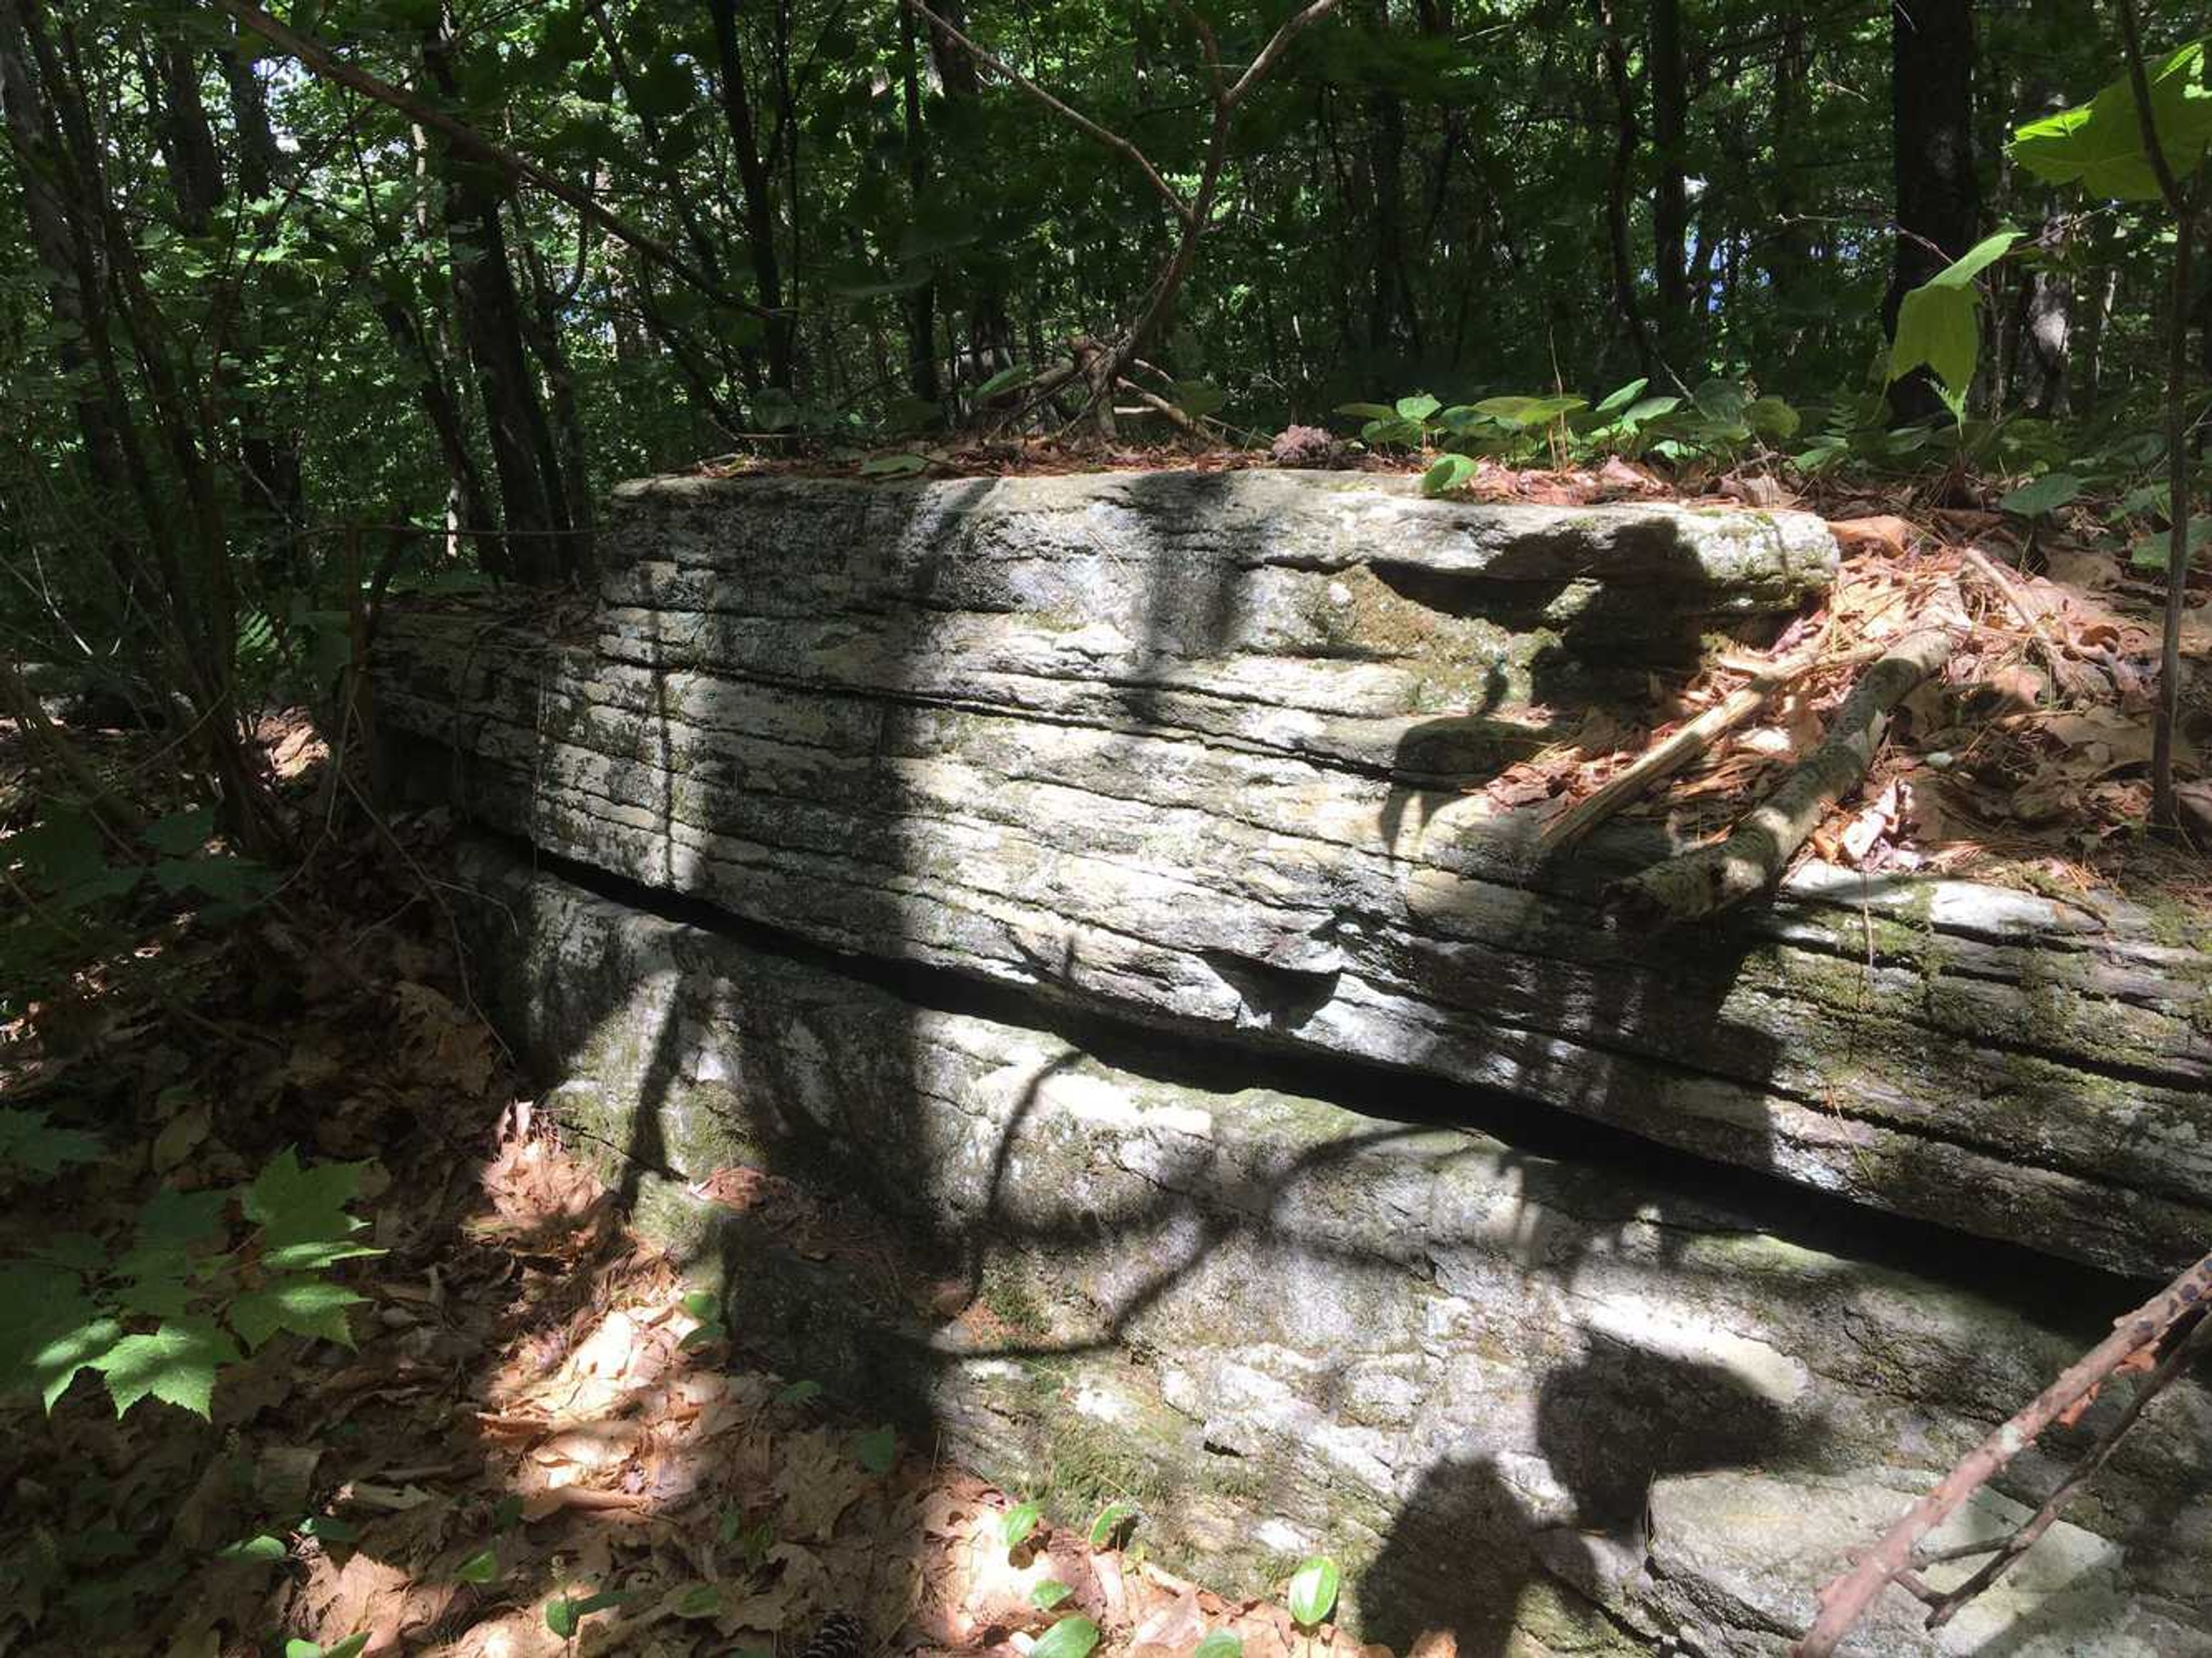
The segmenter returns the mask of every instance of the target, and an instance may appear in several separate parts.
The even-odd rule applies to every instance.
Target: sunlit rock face
[[[1216,1043],[1351,1059],[1515,1095],[1857,1201],[2133,1272],[2177,1270],[2212,1232],[2212,957],[2153,915],[1955,883],[1801,878],[1785,903],[1659,939],[1624,935],[1597,908],[1602,881],[1668,848],[1659,829],[1622,826],[1569,860],[1535,860],[1533,817],[1471,790],[1723,635],[1768,634],[1831,579],[1836,553],[1823,524],[1804,514],[1645,506],[1573,508],[1443,503],[1364,474],[1139,474],[876,485],[835,479],[651,480],[617,491],[598,604],[539,623],[501,604],[396,615],[377,646],[381,723],[446,751],[411,768],[479,821],[553,853],[854,956],[923,963]]]
[[[1075,1511],[1104,1491],[1141,1494],[1163,1548],[1256,1588],[1284,1555],[1338,1552],[1362,1626],[1387,1641],[1455,1621],[1466,1651],[1779,1652],[1821,1578],[2141,1294],[2096,1269],[2165,1274],[2212,1237],[2212,960],[2163,916],[1964,884],[1800,877],[1779,902],[1673,937],[1625,935],[1599,909],[1603,883],[1671,847],[1656,826],[1620,825],[1565,861],[1535,858],[1534,811],[1496,807],[1479,786],[1722,640],[1763,642],[1832,578],[1835,550],[1819,520],[1790,513],[1466,506],[1367,476],[1249,472],[866,484],[848,480],[653,480],[618,491],[594,601],[458,604],[392,614],[374,659],[386,782],[496,834],[465,854],[464,909],[494,1007],[549,1084],[549,1107],[623,1179],[640,1218],[720,1279],[749,1344]],[[2212,1651],[2205,1398],[2185,1388],[2020,1575],[1936,1639],[1893,1607],[1857,1651]],[[684,1183],[742,1160],[865,1197],[917,1278],[963,1291],[902,1302],[688,1198]],[[2033,1452],[1960,1524],[1985,1529],[2050,1489],[2057,1466]]]
[[[544,1105],[632,1196],[634,1214],[724,1300],[738,1341],[1080,1525],[1110,1496],[1138,1501],[1149,1547],[1224,1589],[1263,1593],[1283,1558],[1327,1551],[1346,1567],[1349,1616],[1401,1651],[1424,1628],[1456,1628],[1463,1653],[1778,1653],[1811,1619],[1814,1588],[2087,1343],[2135,1287],[2007,1245],[1978,1245],[1505,1101],[1460,1095],[1456,1123],[1423,1122],[1455,1096],[1350,1066],[1195,1057],[1150,1030],[1038,1017],[1029,998],[969,993],[951,975],[879,972],[572,884],[503,844],[473,842],[458,861],[483,992],[552,1089]],[[2212,1398],[2185,1386],[2004,1585],[1935,1638],[1901,1596],[1867,1625],[1853,1652],[2162,1655],[2212,1651]],[[714,1170],[741,1163],[862,1200],[876,1223],[846,1218],[830,1257],[694,1194]],[[2122,1406],[2116,1398],[2017,1461],[1940,1540],[1996,1537],[2021,1521]]]

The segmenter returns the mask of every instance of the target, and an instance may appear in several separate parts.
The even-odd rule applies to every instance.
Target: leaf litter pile
[[[404,830],[316,837],[307,868],[235,926],[195,929],[174,914],[125,950],[105,951],[0,1030],[0,1105],[101,1123],[109,1156],[8,1193],[0,1258],[70,1235],[118,1237],[150,1192],[301,1191],[302,1170],[346,1169],[341,1196],[370,1220],[332,1301],[270,1325],[212,1390],[210,1425],[152,1398],[117,1418],[118,1378],[80,1376],[47,1417],[34,1399],[0,1401],[7,1512],[0,1654],[172,1653],[794,1654],[837,1612],[858,1620],[857,1652],[1287,1658],[1320,1649],[1379,1657],[1327,1623],[1293,1620],[1294,1582],[1269,1600],[1225,1600],[1147,1561],[1135,1510],[1045,1516],[878,1423],[842,1416],[808,1378],[773,1374],[663,1255],[623,1229],[614,1195],[533,1116],[510,1059],[476,1011],[434,889],[420,879],[442,829],[434,816]],[[2198,888],[2203,874],[2142,841],[2158,594],[2117,555],[2061,542],[2038,549],[2045,574],[2020,574],[1995,513],[1924,514],[1940,535],[1863,504],[1830,503],[1846,562],[1830,600],[1760,656],[1719,658],[1490,781],[1489,805],[1557,818],[1781,657],[1810,652],[1816,663],[1627,811],[1718,834],[1814,744],[1855,671],[1948,582],[1967,596],[1972,635],[1905,705],[1870,776],[1813,835],[1808,855],[1855,869],[1954,871],[2076,893],[2132,875]],[[726,1169],[697,1193],[764,1219],[809,1255],[886,1254],[861,1218],[755,1169]],[[2204,770],[2212,621],[2200,598],[2187,615],[2179,776],[2198,844],[2212,841],[2212,789]],[[1477,481],[1499,498],[1583,500],[1650,494],[1644,475],[1614,463],[1614,475],[1522,473]],[[265,748],[302,803],[328,756],[300,718],[270,721]],[[15,819],[23,772],[0,727],[0,795]],[[103,765],[133,764],[132,738],[91,739]],[[917,1283],[899,1291],[941,1315],[942,1297]],[[1449,1658],[1449,1635],[1418,1643],[1419,1658]]]

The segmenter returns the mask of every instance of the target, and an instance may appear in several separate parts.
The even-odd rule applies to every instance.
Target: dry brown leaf
[[[1828,527],[1846,556],[1874,552],[1899,556],[1906,553],[1921,532],[1916,525],[1896,515],[1885,514],[1830,522]]]

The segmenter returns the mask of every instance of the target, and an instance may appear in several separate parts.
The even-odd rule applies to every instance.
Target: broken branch
[[[1942,667],[1968,626],[1955,584],[1946,579],[1913,629],[1890,646],[1861,678],[1836,714],[1820,745],[1723,841],[1665,860],[1609,888],[1608,905],[1644,926],[1662,926],[1698,918],[1740,902],[1772,887],[1826,813],[1863,779],[1887,732],[1889,715],[1904,697]]]
[[[2115,1330],[1968,1455],[1850,1568],[1820,1592],[1820,1613],[1809,1631],[1791,1649],[1791,1658],[1829,1658],[1883,1588],[1893,1582],[1902,1584],[1915,1573],[1917,1545],[2053,1424],[2087,1400],[2127,1361],[2164,1339],[2181,1321],[2203,1312],[2212,1297],[2212,1255],[2205,1256],[2142,1306],[2116,1321]],[[2193,1333],[2171,1359],[2197,1345]],[[1933,1602],[1939,1615],[1949,1597],[1937,1595]]]
[[[1776,693],[1816,668],[1867,659],[1881,651],[1861,650],[1824,659],[1818,644],[1813,649],[1753,673],[1748,683],[1647,749],[1637,759],[1546,826],[1539,839],[1539,855],[1547,856],[1569,848],[1652,787],[1678,772],[1759,713]]]

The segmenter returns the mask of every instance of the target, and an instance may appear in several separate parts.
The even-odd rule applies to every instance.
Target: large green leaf
[[[0,1169],[14,1170],[42,1180],[52,1176],[65,1165],[96,1161],[105,1150],[98,1139],[82,1131],[53,1127],[46,1112],[33,1108],[0,1109]]]
[[[222,1364],[237,1361],[241,1356],[228,1338],[212,1326],[195,1321],[162,1324],[153,1333],[126,1336],[90,1363],[106,1376],[118,1416],[149,1395],[209,1418],[216,1370]]]
[[[365,1301],[365,1297],[315,1277],[280,1278],[237,1297],[229,1308],[229,1322],[250,1351],[258,1348],[281,1329],[349,1347],[356,1345],[345,1309]]]
[[[1098,1626],[1089,1619],[1078,1615],[1061,1619],[1037,1639],[1031,1651],[1031,1658],[1086,1658],[1097,1645],[1101,1636]]]
[[[1979,297],[1972,278],[2005,253],[2022,234],[2010,228],[1991,234],[1927,282],[1904,295],[1887,367],[1887,380],[1893,381],[1924,365],[1942,386],[1955,410],[1960,406],[1978,361],[1979,338],[1977,310]]]
[[[49,1411],[79,1371],[97,1363],[121,1339],[121,1328],[86,1298],[76,1272],[42,1264],[18,1264],[0,1267],[0,1394],[25,1386],[38,1393]]]
[[[2072,107],[2018,129],[2010,147],[2012,156],[2025,168],[2051,184],[2079,182],[2093,195],[2124,200],[2154,200],[2161,194],[2143,141],[2139,112],[2130,81],[2124,76],[2101,89],[2087,105]],[[2148,72],[2152,114],[2162,150],[2176,179],[2186,179],[2202,165],[2212,138],[2212,63],[2208,56],[2208,38],[2185,46]]]
[[[1297,1624],[1309,1629],[1322,1623],[1335,1606],[1340,1583],[1340,1571],[1334,1559],[1319,1555],[1304,1562],[1291,1579],[1288,1593],[1289,1611]]]
[[[272,1158],[244,1194],[243,1207],[246,1218],[264,1228],[264,1243],[270,1247],[344,1239],[363,1224],[343,1209],[358,1190],[361,1164],[334,1163],[304,1169],[289,1146]]]

